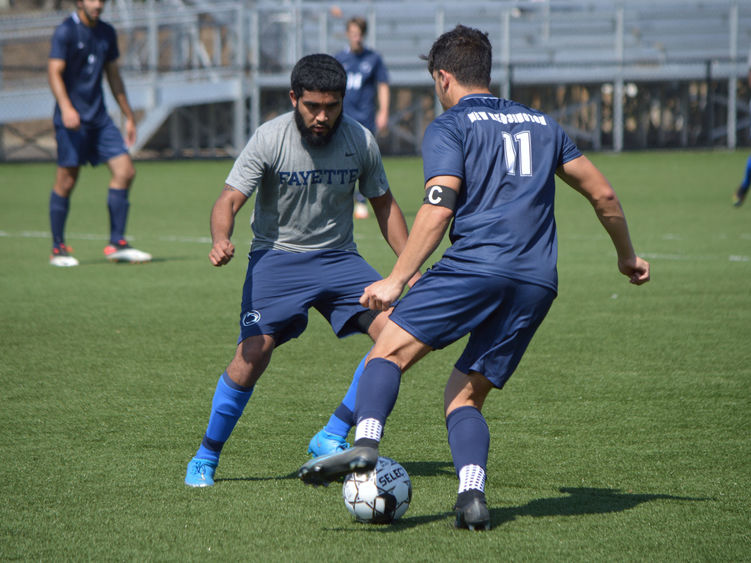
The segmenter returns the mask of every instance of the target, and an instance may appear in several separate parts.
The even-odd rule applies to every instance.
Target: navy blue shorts
[[[477,372],[482,374],[500,389],[514,372],[537,329],[546,315],[556,295],[552,289],[503,277],[457,270],[439,262],[424,274],[397,305],[389,318],[419,340],[435,349],[440,349],[469,334],[468,342],[455,367],[463,373]]]
[[[339,338],[362,332],[352,318],[367,310],[358,303],[365,287],[382,278],[379,273],[354,251],[326,250],[297,253],[273,250],[251,252],[244,286],[238,343],[253,335],[270,335],[274,337],[276,346],[301,335],[307,326],[308,311],[312,306],[323,315]]]
[[[90,124],[82,124],[78,130],[72,130],[56,124],[55,128],[57,144],[57,164],[61,167],[78,167],[90,163],[94,166],[100,163],[105,162],[128,151],[121,133],[108,115],[106,120],[101,124],[94,125]]]

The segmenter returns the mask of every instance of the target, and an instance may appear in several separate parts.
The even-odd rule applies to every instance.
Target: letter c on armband
[[[432,185],[426,189],[425,197],[422,203],[426,204],[444,207],[451,210],[455,210],[458,195],[456,191],[448,187],[439,185]]]

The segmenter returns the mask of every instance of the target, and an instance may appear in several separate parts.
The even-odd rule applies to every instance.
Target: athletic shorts
[[[297,253],[274,250],[251,251],[243,292],[239,342],[253,335],[273,335],[276,346],[301,335],[307,326],[309,308],[315,308],[324,316],[340,339],[356,332],[362,332],[353,318],[367,309],[358,303],[365,287],[382,278],[379,273],[354,251],[326,250]]]
[[[78,130],[72,130],[56,124],[55,129],[57,144],[57,164],[61,167],[77,167],[90,163],[94,166],[100,163],[105,162],[128,151],[121,133],[109,116],[100,124],[82,124]]]
[[[440,349],[469,334],[468,342],[455,366],[462,373],[477,372],[482,374],[500,389],[513,373],[520,361],[536,330],[546,315],[556,295],[550,288],[503,277],[457,270],[439,262],[424,274],[397,305],[389,318],[419,340],[435,349]]]

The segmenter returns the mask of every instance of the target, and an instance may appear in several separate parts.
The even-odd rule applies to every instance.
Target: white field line
[[[751,257],[744,255],[702,255],[698,256],[692,255],[656,253],[641,253],[642,257],[649,260],[674,261],[705,261],[726,260],[732,262],[751,262]],[[159,241],[170,242],[200,244],[211,244],[211,238],[207,236],[198,237],[171,235],[156,236]],[[10,232],[0,230],[0,238],[51,238],[51,233],[43,231],[30,231]],[[67,240],[99,240],[104,241],[108,240],[107,235],[80,233],[65,234]],[[583,239],[588,237],[573,235],[567,235],[565,239]],[[355,234],[355,240],[364,238]],[[663,238],[671,239],[673,235],[667,235]],[[743,239],[750,238],[745,235],[741,235]],[[135,237],[129,237],[129,240],[136,240]]]
[[[202,237],[195,237],[170,235],[168,236],[157,236],[157,240],[168,242],[190,243],[211,244],[211,238],[206,236]],[[50,238],[52,233],[41,231],[24,231],[13,233],[5,231],[0,231],[0,237],[13,238]],[[99,240],[106,241],[110,238],[105,235],[81,233],[67,233],[65,239],[72,240]],[[131,242],[137,238],[128,236]]]

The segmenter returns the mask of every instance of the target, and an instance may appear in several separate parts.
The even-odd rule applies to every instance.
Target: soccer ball
[[[348,474],[345,478],[342,492],[345,504],[349,512],[360,522],[379,524],[388,524],[401,517],[408,509],[412,495],[412,487],[410,479],[404,467],[392,459],[385,457],[379,457],[375,468],[369,472]]]

